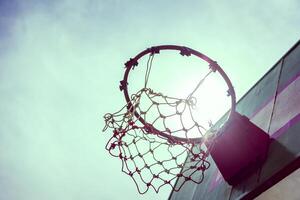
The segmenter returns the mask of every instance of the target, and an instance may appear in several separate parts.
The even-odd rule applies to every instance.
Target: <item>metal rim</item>
[[[131,107],[130,95],[128,93],[128,79],[129,73],[134,67],[138,65],[138,60],[144,56],[148,54],[158,54],[162,50],[172,50],[179,51],[182,56],[188,56],[193,55],[207,62],[209,65],[211,67],[221,75],[225,81],[228,87],[228,94],[231,98],[231,107],[229,116],[227,122],[232,118],[232,116],[236,109],[236,97],[234,89],[232,84],[226,73],[223,70],[216,62],[207,56],[193,49],[184,46],[170,45],[163,45],[159,46],[154,46],[143,51],[138,54],[133,58],[132,58],[127,62],[125,64],[126,69],[122,81],[120,81],[120,90],[123,91],[125,99],[129,107]],[[202,138],[190,138],[190,139],[173,136],[164,133],[158,130],[152,126],[154,133],[159,135],[175,143],[177,142],[192,143],[199,143],[203,142]],[[144,119],[135,111],[134,113],[137,118],[144,125],[148,125]]]

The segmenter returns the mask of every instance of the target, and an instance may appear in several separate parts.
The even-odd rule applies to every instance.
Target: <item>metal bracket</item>
[[[216,72],[217,68],[221,67],[216,63],[218,62],[214,61],[213,62],[209,64],[209,68],[214,72]]]
[[[152,47],[148,49],[151,53],[151,55],[155,54],[159,54],[160,53],[160,49],[157,47]]]
[[[180,54],[183,56],[190,56],[191,54],[191,53],[190,49],[186,47],[182,47],[180,51]]]
[[[232,90],[228,89],[227,92],[227,96],[231,96],[232,94]]]
[[[130,60],[125,63],[125,67],[127,68],[132,66],[134,70],[134,67],[138,65],[138,64],[137,60],[130,58]]]
[[[123,90],[127,87],[128,84],[129,83],[124,80],[121,80],[120,83],[119,89],[122,91]]]

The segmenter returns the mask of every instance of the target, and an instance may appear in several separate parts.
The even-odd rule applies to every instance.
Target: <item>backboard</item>
[[[238,199],[253,199],[299,168],[300,164],[300,160],[299,156],[300,152],[300,88],[300,40],[241,98],[237,104],[237,111],[241,114],[247,116],[251,121],[271,136],[271,142],[267,159],[262,167],[238,184],[234,186],[231,186],[225,182],[211,158],[212,166],[206,173],[206,177],[203,183],[199,185],[187,182],[179,192],[172,192],[168,198],[172,200],[182,199],[189,200],[203,199],[218,200],[225,199],[229,200]],[[218,122],[221,123],[227,117],[224,117]]]

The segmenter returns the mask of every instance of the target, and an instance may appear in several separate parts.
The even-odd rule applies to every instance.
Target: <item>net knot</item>
[[[187,102],[188,105],[194,109],[195,108],[197,103],[197,99],[195,97],[191,96],[192,97],[188,97]]]
[[[113,116],[114,115],[110,113],[106,113],[104,116],[105,125],[103,129],[104,132],[108,127],[112,128],[113,126],[114,121]]]
[[[120,111],[113,113],[109,113],[104,116],[106,127],[111,128],[113,133],[106,147],[110,154],[120,159],[122,163],[122,171],[129,175],[138,185],[142,185],[153,188],[158,191],[163,184],[168,184],[175,188],[174,182],[175,178],[180,177],[183,181],[182,185],[186,181],[199,182],[188,175],[192,173],[197,173],[203,177],[203,171],[208,168],[204,160],[206,157],[201,154],[200,148],[201,143],[194,144],[187,135],[192,133],[194,127],[195,134],[202,136],[201,127],[193,118],[189,107],[194,107],[196,104],[196,98],[192,97],[185,99],[169,97],[148,88],[143,88],[136,93],[132,95],[130,100]],[[170,121],[174,118],[181,118],[186,114],[190,115],[190,118],[194,124],[190,125],[181,120],[177,123],[178,128],[170,128]],[[191,168],[184,168],[184,161],[187,156],[191,156]],[[152,173],[152,179],[149,183],[144,181],[149,176],[149,172]],[[152,183],[160,180],[160,185],[156,185]],[[160,156],[158,151],[163,151],[165,155]],[[143,100],[148,101],[149,105],[145,106]],[[205,164],[201,168],[197,168],[204,163]],[[144,163],[143,167],[139,163]],[[148,120],[152,117],[153,120]]]
[[[114,143],[112,143],[109,149],[110,150],[116,149],[115,148],[117,145]]]

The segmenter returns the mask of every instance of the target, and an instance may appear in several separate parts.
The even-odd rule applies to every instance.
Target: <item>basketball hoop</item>
[[[197,100],[193,95],[209,75],[213,73],[219,73],[226,83],[228,87],[228,95],[231,99],[231,107],[228,119],[229,121],[235,111],[236,98],[233,87],[228,77],[219,65],[209,57],[199,52],[187,47],[172,45],[164,45],[149,48],[143,51],[125,63],[126,70],[123,78],[120,82],[120,89],[124,94],[126,105],[120,110],[114,113],[108,113],[104,116],[105,124],[103,131],[109,128],[113,134],[106,146],[106,148],[112,156],[117,157],[122,161],[122,171],[130,176],[134,181],[137,186],[139,193],[144,194],[151,186],[157,193],[163,185],[170,185],[174,191],[178,191],[183,186],[185,182],[190,181],[197,183],[202,183],[205,171],[209,168],[210,164],[207,159],[209,153],[207,144],[213,145],[213,139],[219,129],[214,129],[212,125],[208,130],[196,120],[192,112]],[[209,71],[198,83],[187,98],[183,98],[171,97],[147,87],[148,82],[154,56],[162,51],[178,51],[181,56],[195,56],[208,64]],[[128,74],[138,65],[141,58],[148,55],[149,57],[147,62],[144,87],[134,94],[130,95],[128,91]],[[175,130],[171,130],[165,123],[167,119],[172,117],[176,117],[180,119],[179,128]],[[152,108],[158,111],[154,121],[148,121],[149,113]],[[192,123],[188,128],[182,120],[184,116],[188,117]],[[146,108],[143,108],[143,99],[147,99],[150,103]],[[166,107],[171,111],[167,114],[164,113],[162,107]],[[179,183],[175,185],[176,179],[180,179]],[[160,121],[160,125],[156,124]]]

